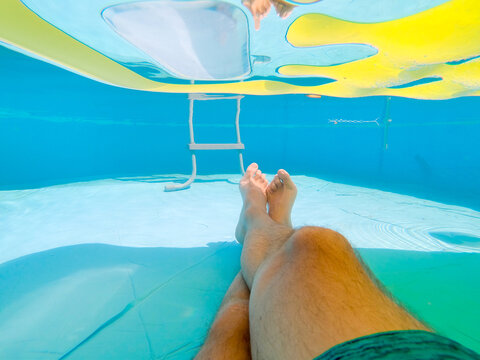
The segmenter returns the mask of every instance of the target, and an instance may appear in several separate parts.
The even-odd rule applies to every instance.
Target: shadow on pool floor
[[[208,247],[190,248],[134,248],[95,244],[64,247],[26,256],[0,265],[0,357],[6,359],[133,359],[167,358],[172,359],[191,359],[198,350],[226,290],[239,268],[240,245],[233,243],[215,243]],[[480,333],[477,326],[480,320],[478,276],[480,272],[480,254],[400,251],[380,249],[359,249],[361,255],[384,285],[404,304],[440,332],[476,350],[480,351]]]

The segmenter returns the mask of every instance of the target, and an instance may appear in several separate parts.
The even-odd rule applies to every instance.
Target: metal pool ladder
[[[237,150],[239,157],[240,167],[242,175],[245,173],[243,161],[243,151],[245,147],[241,141],[239,124],[240,112],[240,101],[245,96],[239,95],[224,95],[189,94],[189,124],[190,142],[188,145],[192,158],[192,173],[189,179],[185,183],[179,184],[174,184],[166,185],[164,189],[166,191],[173,191],[182,190],[188,188],[193,181],[195,180],[197,171],[196,160],[196,151],[205,150]],[[206,101],[209,100],[236,100],[237,107],[235,121],[235,126],[237,142],[235,143],[195,143],[194,136],[193,118],[194,110],[194,101]]]

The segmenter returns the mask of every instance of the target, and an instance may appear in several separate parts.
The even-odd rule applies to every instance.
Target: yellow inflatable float
[[[65,68],[98,81],[131,89],[158,92],[253,94],[257,95],[304,94],[349,97],[388,95],[427,99],[443,99],[480,95],[480,2],[473,0],[423,0],[414,5],[391,0],[383,2],[376,10],[364,0],[353,3],[345,1],[295,2],[297,6],[285,20],[271,14],[264,19],[260,30],[255,32],[251,14],[239,1],[175,1],[87,0],[80,3],[73,0],[1,0],[0,5],[0,44]]]

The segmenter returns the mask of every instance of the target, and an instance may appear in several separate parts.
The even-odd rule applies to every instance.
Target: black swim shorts
[[[349,360],[374,360],[378,359],[395,360],[431,360],[435,359],[456,360],[480,360],[480,355],[460,344],[447,338],[434,333],[418,330],[408,330],[404,331],[395,331],[378,333],[354,339],[335,346],[318,356],[313,360],[332,360],[336,359]]]

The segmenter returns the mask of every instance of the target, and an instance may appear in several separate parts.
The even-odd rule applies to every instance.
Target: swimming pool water
[[[234,241],[233,234],[241,204],[237,189],[238,167],[235,153],[199,154],[198,171],[204,175],[187,192],[163,193],[164,184],[185,179],[190,170],[187,121],[188,103],[185,94],[153,94],[108,87],[0,48],[0,75],[2,79],[0,114],[0,359],[153,359],[190,359],[199,348],[225,291],[239,267],[240,247]],[[354,99],[308,98],[304,96],[248,97],[242,100],[241,126],[246,162],[255,161],[269,174],[284,166],[294,175],[300,189],[293,217],[294,225],[324,225],[339,231],[352,242],[380,280],[404,304],[439,331],[476,350],[480,351],[479,306],[480,168],[478,141],[480,122],[476,111],[480,100],[469,98],[435,102],[379,97]],[[195,107],[198,141],[211,142],[233,140],[234,103],[214,102]]]
[[[237,187],[238,175],[203,176],[189,191],[168,193],[162,187],[173,180],[180,181],[183,177],[161,176],[115,179],[68,184],[30,190],[5,191],[1,193],[0,207],[2,211],[0,283],[3,290],[0,300],[0,354],[6,358],[27,359],[32,358],[53,359],[156,358],[189,359],[201,344],[223,295],[239,268],[240,247],[234,240],[234,230],[241,203]],[[475,235],[480,227],[480,213],[466,208],[447,205],[403,195],[330,182],[311,177],[295,176],[294,180],[300,189],[293,215],[294,226],[314,224],[338,230],[352,242],[380,280],[406,305],[437,330],[477,350],[480,337],[477,327],[479,321],[477,275],[479,269],[480,251],[471,244],[452,244],[430,234],[445,231]]]

